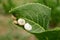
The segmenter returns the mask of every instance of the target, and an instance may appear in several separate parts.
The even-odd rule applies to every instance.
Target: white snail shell
[[[32,26],[28,23],[27,22],[24,26],[25,29],[29,31],[32,30]]]
[[[21,25],[25,25],[25,20],[21,18],[19,19],[18,20],[18,24]]]

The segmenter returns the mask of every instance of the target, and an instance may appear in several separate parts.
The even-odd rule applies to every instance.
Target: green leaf
[[[38,39],[41,40],[60,40],[60,30],[55,30],[51,31],[47,31],[39,34],[35,34]]]
[[[44,29],[47,29],[47,27],[49,27],[50,13],[51,12],[51,9],[41,4],[38,3],[29,3],[29,4],[21,5],[11,10],[9,12],[13,13],[13,15],[15,15],[17,17],[18,20],[19,18],[27,18],[25,20],[28,19],[27,21],[29,21],[28,23],[30,22],[31,25],[32,25],[35,31],[35,32],[39,32],[40,30],[44,31]],[[31,22],[32,20],[33,22]],[[35,29],[38,29],[38,30]],[[33,33],[33,30],[32,33]],[[41,26],[43,26],[41,27]],[[45,28],[43,29],[43,28]],[[30,21],[29,20],[30,20]],[[32,23],[32,24],[31,23]],[[37,24],[38,24],[38,25]],[[43,27],[43,28],[42,28]],[[39,30],[39,31],[38,30]]]

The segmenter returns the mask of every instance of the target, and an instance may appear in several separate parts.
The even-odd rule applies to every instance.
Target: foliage
[[[57,27],[57,26],[60,22],[60,17],[59,19],[60,15],[60,0],[16,0],[18,1],[14,0],[5,0],[8,2],[2,2],[4,1],[1,2],[3,6],[6,13],[9,13],[9,16],[11,14],[15,16],[17,19],[17,21],[20,17],[21,18],[25,19],[27,23],[28,23],[32,26],[32,30],[26,30],[22,27],[21,26],[10,23],[11,25],[11,27],[15,28],[13,27],[17,27],[17,30],[19,27],[19,31],[21,27],[23,31],[24,30],[31,34],[35,35],[37,39],[38,40],[60,40],[60,28],[57,28],[50,30],[49,27]],[[21,35],[19,33],[20,36],[18,37],[22,40],[26,40],[25,39],[28,38],[29,35],[22,35],[22,38],[21,36],[20,38]],[[14,40],[12,38],[14,37],[10,34],[9,36],[8,34],[9,38],[7,39],[7,36],[6,36],[6,40],[12,40]],[[3,40],[5,39],[5,36],[4,39],[1,38],[1,40]],[[12,22],[11,20],[10,22]],[[50,26],[51,25],[53,26]],[[11,36],[11,39],[10,37]],[[26,38],[24,38],[24,37],[25,37]],[[18,38],[18,40],[19,40],[19,39]]]

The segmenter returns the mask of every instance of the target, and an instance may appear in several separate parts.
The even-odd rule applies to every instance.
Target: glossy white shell
[[[25,25],[25,20],[21,18],[19,19],[18,20],[18,24],[21,25]]]
[[[28,23],[27,22],[24,26],[25,29],[29,31],[32,30],[32,26]]]

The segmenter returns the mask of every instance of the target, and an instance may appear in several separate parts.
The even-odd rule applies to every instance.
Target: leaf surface
[[[32,33],[37,33],[37,32],[40,33],[39,31],[41,31],[42,30],[43,33],[44,29],[47,29],[48,26],[49,26],[49,20],[51,20],[49,19],[50,18],[50,12],[51,12],[51,9],[46,6],[38,3],[29,3],[29,4],[21,5],[15,8],[10,10],[9,12],[13,13],[13,15],[15,15],[17,17],[18,20],[19,18],[26,18],[25,20],[28,19],[26,22],[30,23],[32,26],[34,28],[32,29]],[[38,30],[35,29],[38,29]],[[40,30],[38,31],[38,30]],[[37,25],[38,24],[38,25]],[[33,29],[34,29],[34,30]],[[33,32],[34,31],[34,32]]]

